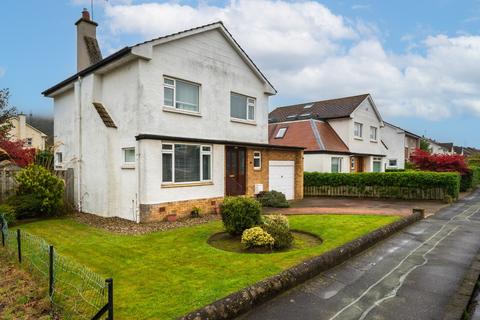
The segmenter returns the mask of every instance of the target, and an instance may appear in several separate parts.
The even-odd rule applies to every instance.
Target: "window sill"
[[[370,140],[371,143],[378,143],[378,140]]]
[[[123,164],[122,166],[121,164],[121,169],[135,169],[135,164]]]
[[[256,121],[252,120],[248,120],[236,118],[230,118],[230,121],[233,122],[245,124],[252,125],[256,126],[257,125]]]
[[[191,116],[202,117],[201,113],[199,112],[192,111],[188,111],[180,109],[174,108],[175,107],[164,106],[163,109],[163,111],[174,113],[182,114]]]
[[[359,137],[354,137],[355,140],[363,141],[363,138]]]
[[[161,184],[161,188],[172,188],[183,187],[187,187],[204,186],[213,185],[213,182],[209,181],[207,182],[203,182],[185,183],[167,183]]]

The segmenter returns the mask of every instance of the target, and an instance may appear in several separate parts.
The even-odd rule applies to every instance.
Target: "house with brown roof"
[[[57,169],[73,171],[75,200],[78,210],[108,217],[115,216],[139,222],[161,220],[170,215],[186,216],[197,206],[205,213],[216,211],[225,196],[253,196],[261,191],[274,190],[283,192],[289,200],[303,198],[303,148],[296,146],[272,145],[268,143],[268,101],[276,90],[220,21],[186,30],[127,47],[103,58],[96,40],[96,24],[85,9],[77,23],[77,73],[44,91],[44,95],[53,99],[55,143],[58,147],[55,163]]]
[[[381,129],[384,125],[382,118],[370,94],[362,95],[304,103],[276,108],[269,114],[269,140],[270,144],[286,146],[299,146],[304,147],[304,170],[308,172],[316,171],[323,172],[384,172],[386,152],[381,139]]]

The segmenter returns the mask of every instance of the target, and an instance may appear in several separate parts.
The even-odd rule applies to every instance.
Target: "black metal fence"
[[[44,239],[20,230],[13,231],[8,228],[8,224],[0,214],[2,246],[12,259],[16,259],[22,265],[26,266],[31,272],[43,285],[48,286],[48,295],[53,307],[54,312],[58,312],[65,319],[104,319],[113,320],[113,280],[104,278],[72,260],[64,256],[57,254],[53,246],[48,244]]]

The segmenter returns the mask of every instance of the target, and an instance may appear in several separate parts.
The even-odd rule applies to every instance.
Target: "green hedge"
[[[480,166],[473,166],[469,168],[472,170],[472,187],[476,188],[479,184],[480,186]]]
[[[472,188],[476,188],[480,183],[480,167],[476,166],[471,166],[469,167],[470,171],[468,173],[461,175],[460,192],[464,192]]]
[[[331,173],[305,172],[304,177],[304,187],[324,186],[335,187],[354,187],[358,188],[373,187],[387,187],[404,188],[420,190],[439,188],[444,190],[445,194],[457,200],[460,187],[460,175],[457,173],[446,173],[418,171],[408,171],[406,172],[364,173]]]

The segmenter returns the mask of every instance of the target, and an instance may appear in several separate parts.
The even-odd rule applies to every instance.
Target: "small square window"
[[[259,151],[254,151],[253,156],[253,166],[255,170],[260,170],[261,168],[261,152]]]
[[[32,138],[27,138],[26,141],[27,146],[31,147],[32,145]]]
[[[123,158],[125,164],[131,164],[135,163],[135,148],[124,148],[123,150],[124,158],[124,160]]]
[[[280,139],[284,137],[287,130],[287,129],[285,126],[284,128],[280,128],[277,132],[277,134],[275,136],[276,139]]]
[[[397,167],[397,159],[389,159],[388,165],[390,166],[388,167]]]

